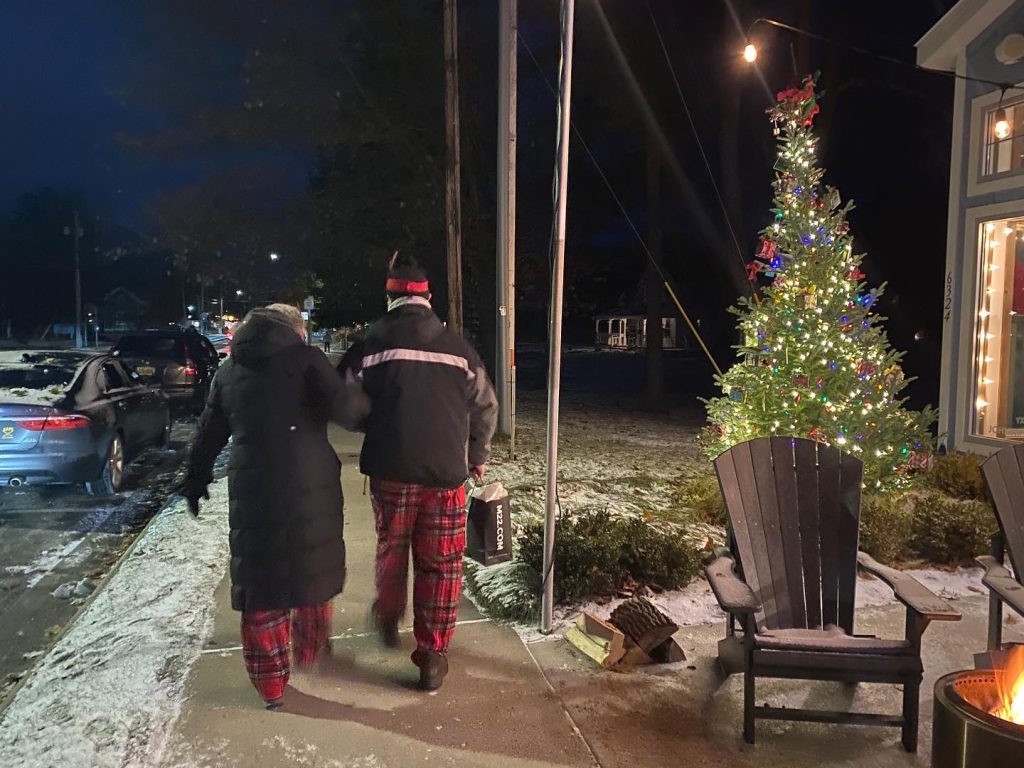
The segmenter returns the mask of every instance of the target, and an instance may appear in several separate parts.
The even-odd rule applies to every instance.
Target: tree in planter
[[[920,413],[908,410],[899,394],[908,383],[899,364],[902,354],[891,348],[878,316],[871,311],[885,286],[868,290],[860,267],[863,255],[854,253],[847,217],[853,203],[841,205],[838,190],[822,184],[823,169],[816,165],[813,120],[818,111],[814,77],[807,77],[800,88],[783,91],[769,113],[779,139],[779,157],[775,167],[773,222],[762,231],[759,253],[747,268],[752,282],[762,275],[772,279],[756,299],[741,298],[735,312],[742,340],[736,347],[742,360],[717,379],[723,395],[707,401],[710,425],[704,432],[704,449],[712,457],[733,445],[759,436],[778,435],[806,437],[849,451],[864,462],[866,487],[891,489],[904,485],[910,469],[930,440],[928,429],[935,416],[930,408]]]

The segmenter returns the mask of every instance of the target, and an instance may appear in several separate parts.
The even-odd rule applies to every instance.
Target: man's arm
[[[469,359],[471,369],[469,379],[469,409],[470,423],[468,452],[467,456],[470,469],[483,468],[489,460],[491,451],[491,440],[496,430],[498,413],[498,403],[496,395],[485,368],[478,356],[474,353]]]

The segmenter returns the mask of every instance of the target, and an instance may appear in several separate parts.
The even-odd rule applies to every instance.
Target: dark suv
[[[129,365],[148,383],[160,386],[173,403],[186,407],[197,413],[201,411],[207,398],[211,381],[219,363],[219,356],[212,344],[205,336],[192,329],[185,330],[149,331],[125,334],[112,345],[111,353]]]

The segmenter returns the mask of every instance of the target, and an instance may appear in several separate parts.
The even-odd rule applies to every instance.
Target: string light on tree
[[[853,204],[842,204],[837,189],[821,184],[824,172],[816,163],[816,139],[812,126],[818,110],[814,78],[808,77],[799,88],[783,91],[769,112],[778,140],[772,223],[762,231],[760,245],[747,270],[750,281],[764,281],[761,303],[741,298],[736,309],[742,343],[736,347],[742,360],[717,379],[723,396],[707,401],[710,426],[703,434],[705,452],[713,456],[737,443],[765,435],[798,436],[841,447],[864,461],[866,486],[892,488],[906,484],[908,466],[918,466],[931,440],[928,427],[935,417],[931,408],[922,413],[906,410],[900,393],[909,382],[899,365],[902,354],[892,349],[874,310],[885,286],[867,290],[861,255],[854,254],[847,216]]]

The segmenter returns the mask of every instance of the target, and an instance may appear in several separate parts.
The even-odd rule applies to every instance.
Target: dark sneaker
[[[274,711],[280,709],[283,705],[283,699],[278,699],[271,701],[267,701],[265,705],[267,710]]]
[[[398,617],[383,617],[378,613],[376,603],[371,610],[371,621],[378,633],[381,641],[386,647],[393,649],[398,648],[400,644],[398,629]]]
[[[440,688],[448,671],[448,664],[446,654],[421,649],[417,649],[411,656],[412,661],[420,668],[420,678],[419,685],[421,689],[428,691],[434,691]]]

